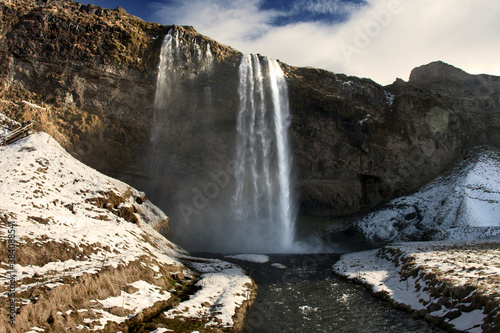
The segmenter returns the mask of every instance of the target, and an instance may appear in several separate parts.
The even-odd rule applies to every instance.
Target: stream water
[[[274,333],[287,332],[373,332],[424,333],[445,331],[423,320],[413,320],[408,313],[392,308],[388,303],[374,297],[362,287],[335,276],[331,273],[331,267],[339,258],[339,254],[308,254],[306,255],[270,255],[270,261],[262,264],[227,258],[220,259],[233,262],[245,268],[258,285],[258,295],[247,317],[244,328],[244,332]],[[277,264],[287,266],[279,268]]]

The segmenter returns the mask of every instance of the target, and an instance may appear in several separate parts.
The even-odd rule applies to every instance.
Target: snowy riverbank
[[[437,323],[460,331],[471,332],[498,332],[500,325],[499,307],[500,301],[500,243],[493,241],[472,241],[470,242],[427,242],[394,244],[375,250],[346,254],[332,267],[335,273],[365,285],[373,293],[386,299],[394,305],[410,311],[414,317],[424,317]]]

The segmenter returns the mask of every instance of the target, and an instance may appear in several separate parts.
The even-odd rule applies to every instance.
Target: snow
[[[14,223],[18,248],[54,249],[47,262],[35,262],[25,263],[18,260],[13,266],[17,278],[16,295],[29,295],[34,289],[56,291],[64,287],[66,283],[76,283],[86,274],[98,276],[104,269],[125,267],[139,260],[141,269],[150,270],[155,279],[163,279],[163,272],[168,271],[171,276],[167,278],[192,279],[197,275],[183,263],[191,260],[187,253],[154,230],[155,226],[168,217],[150,201],[137,202],[136,198],[144,198],[144,194],[122,182],[104,175],[78,161],[65,151],[52,137],[44,133],[36,133],[10,145],[0,147],[0,225],[0,240],[4,244],[8,236],[3,224]],[[90,299],[90,307],[69,309],[63,304],[57,304],[55,312],[65,316],[72,310],[82,316],[82,321],[75,323],[73,328],[95,330],[102,329],[110,321],[120,323],[161,301],[170,300],[170,292],[148,281],[137,279],[123,286],[118,296]],[[219,320],[226,326],[231,326],[237,309],[242,304],[253,282],[238,266],[221,262],[209,262],[204,265],[192,264],[202,272],[198,284],[202,288],[184,305],[193,308],[202,307],[201,303],[211,299],[213,306],[204,319],[214,323]],[[7,284],[12,266],[0,264],[0,285]],[[129,222],[120,216],[119,210],[126,207],[134,211],[135,223]],[[122,201],[119,205],[108,204],[101,207],[98,202],[106,203],[111,193]],[[129,315],[117,316],[108,311],[114,307],[124,308]],[[26,305],[31,303],[31,299],[20,297],[19,304]],[[35,330],[46,323],[37,323],[25,329]],[[0,113],[0,124],[11,121]],[[0,297],[7,297],[5,287]],[[169,331],[159,327],[158,333]]]
[[[377,255],[380,250],[373,250],[365,252],[348,254],[343,256],[341,260],[334,266],[334,270],[340,274],[355,279],[360,280],[371,286],[374,294],[385,293],[395,302],[408,305],[415,310],[419,310],[425,307],[419,301],[420,298],[415,297],[413,289],[416,286],[414,281],[408,281],[409,286],[407,288],[407,281],[402,281],[399,274],[398,267],[395,267],[393,263]],[[423,298],[429,297],[427,293],[424,292],[419,296]]]
[[[332,267],[336,273],[364,284],[375,294],[380,295],[403,308],[436,318],[443,318],[445,323],[458,330],[470,332],[482,332],[482,325],[494,327],[493,321],[498,314],[498,308],[492,305],[500,303],[498,296],[500,288],[500,243],[485,240],[470,242],[427,242],[392,244],[376,250],[346,254]],[[487,318],[489,314],[494,317],[490,322]],[[457,314],[456,318],[449,316],[452,312]],[[490,302],[488,308],[483,305]]]
[[[482,310],[475,310],[468,313],[463,314],[459,317],[455,319],[448,321],[448,323],[454,326],[457,330],[475,333],[479,333],[483,332],[480,324],[484,320],[485,316]]]
[[[269,261],[270,259],[267,255],[255,254],[239,254],[235,255],[229,255],[224,257],[229,258],[245,261],[256,263],[265,263]]]
[[[104,300],[97,301],[102,304],[104,308],[111,308],[115,306],[121,307],[125,309],[134,311],[132,317],[156,302],[170,298],[170,293],[161,290],[161,288],[155,285],[140,280],[130,284],[139,290],[132,294],[130,294],[124,291],[121,291],[121,295],[116,297],[110,297]],[[127,319],[126,316],[123,320]]]
[[[25,333],[35,333],[44,332],[46,331],[42,328],[36,327],[32,327],[30,331],[29,331]]]
[[[30,102],[25,100],[23,100],[19,103],[17,103],[17,104],[7,100],[0,99],[0,102],[10,104],[18,105],[22,103],[34,108],[42,110],[46,110],[46,108]],[[3,118],[7,118],[6,116],[2,114],[0,117],[0,122],[2,119]]]
[[[361,126],[362,125],[366,122],[370,120],[372,117],[373,116],[369,113],[367,113],[365,117],[366,118],[364,118],[358,122]]]
[[[219,321],[223,327],[230,327],[234,325],[233,318],[237,308],[241,307],[244,302],[249,300],[252,289],[253,282],[245,273],[241,268],[233,264],[215,259],[203,259],[199,258],[190,263],[196,271],[202,273],[196,286],[203,287],[198,291],[188,300],[180,303],[177,307],[166,312],[165,314],[167,318],[191,317],[206,318],[215,318],[207,322],[205,326],[217,326]]]
[[[101,316],[101,317],[97,319],[85,318],[83,321],[85,324],[94,326],[89,330],[91,331],[95,331],[104,329],[104,328],[108,322],[113,322],[120,323],[127,319],[127,318],[122,317],[115,315],[112,314],[106,311],[98,309],[96,309],[93,311]]]
[[[385,91],[386,103],[390,106],[392,105],[394,101],[395,95],[389,92]]]
[[[116,307],[120,307],[124,309],[133,311],[131,315],[123,316],[122,317],[111,314],[104,310],[97,310],[101,315],[102,317],[96,320],[87,319],[85,322],[89,324],[98,324],[93,327],[93,330],[103,329],[107,322],[110,321],[120,323],[134,316],[159,301],[170,299],[170,293],[162,290],[157,286],[142,280],[138,280],[130,285],[138,289],[135,293],[130,294],[122,290],[120,296],[112,297],[97,301],[106,309]]]
[[[440,176],[412,195],[395,199],[389,203],[383,208],[367,215],[357,221],[356,226],[367,239],[375,244],[381,244],[393,241],[438,240],[472,240],[500,236],[500,152],[495,148],[479,147],[466,160],[458,165],[451,171]]]
[[[308,315],[314,312],[318,311],[318,307],[314,307],[314,308],[310,306],[306,305],[302,306],[299,307],[299,308],[303,314],[304,315]]]
[[[9,127],[14,126],[20,126],[21,124],[8,118],[4,114],[0,113],[0,137],[7,135],[10,132]],[[6,103],[10,103],[9,102],[4,100],[0,100],[0,102]]]

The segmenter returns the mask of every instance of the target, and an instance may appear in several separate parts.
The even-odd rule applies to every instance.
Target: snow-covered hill
[[[469,242],[461,241],[423,242],[392,244],[377,250],[345,254],[333,267],[334,272],[358,283],[364,284],[372,293],[387,300],[394,306],[410,312],[414,318],[425,318],[441,326],[460,332],[499,332],[500,322],[500,298],[499,294],[500,280],[499,276],[500,270],[500,244],[495,241],[482,240]]]
[[[407,243],[393,243],[377,250],[345,254],[332,268],[336,273],[366,285],[373,293],[390,301],[393,305],[412,312],[412,316],[425,318],[446,327],[465,332],[497,332],[500,324],[499,303],[498,255],[500,247],[498,240],[500,233],[500,153],[496,148],[480,147],[470,152],[467,157],[453,169],[437,178],[412,195],[394,200],[379,210],[365,216],[356,222],[355,226],[360,233],[374,245],[398,241]],[[406,242],[411,240],[428,242]]]
[[[417,192],[412,195],[396,199],[379,210],[365,216],[356,223],[356,227],[370,241],[375,244],[379,244],[394,241],[447,240],[468,240],[489,238],[500,234],[500,153],[496,148],[480,147],[473,150],[464,161],[445,174],[440,176]]]
[[[8,146],[0,147],[0,256],[2,260],[0,268],[0,327],[12,332],[73,331],[126,331],[140,324],[150,329],[180,327],[188,320],[190,327],[232,329],[236,323],[233,319],[238,317],[250,300],[255,286],[239,267],[220,261],[191,258],[181,249],[153,229],[168,222],[167,216],[147,199],[144,194],[119,181],[106,176],[84,165],[72,157],[51,137],[44,133],[36,133]],[[15,324],[8,323],[10,317]]]

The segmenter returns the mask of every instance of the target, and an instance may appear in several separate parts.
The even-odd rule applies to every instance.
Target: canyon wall
[[[0,111],[19,121],[34,120],[36,129],[48,132],[76,157],[96,169],[125,181],[142,190],[169,215],[172,222],[193,219],[214,220],[231,197],[233,164],[235,149],[237,115],[239,104],[237,89],[241,53],[200,34],[190,27],[168,26],[145,22],[128,14],[122,9],[108,10],[64,0],[50,1],[16,1],[0,1]],[[291,113],[291,136],[294,163],[292,183],[300,201],[299,213],[303,215],[328,216],[345,216],[367,211],[395,197],[413,192],[449,167],[471,147],[484,144],[500,147],[499,93],[500,78],[486,75],[470,75],[441,61],[414,69],[408,82],[398,79],[391,85],[384,87],[372,81],[312,68],[299,68],[280,63],[288,82]],[[176,31],[181,42],[177,53],[176,90],[173,96],[169,122],[160,129],[155,124],[155,95],[161,44],[168,31]],[[193,62],[200,47],[210,47],[213,58],[209,69],[201,71]],[[220,186],[217,195],[204,193],[207,183]],[[152,135],[158,135],[158,145],[152,142]]]

